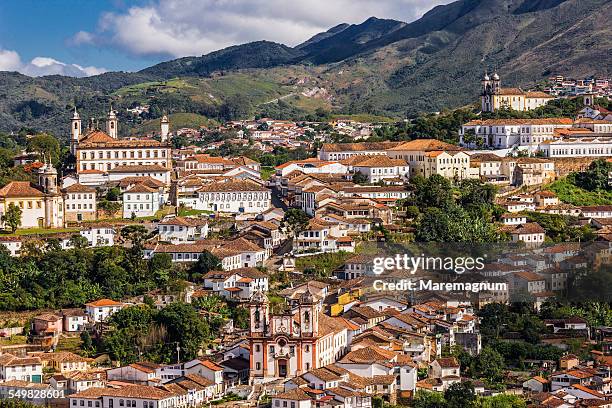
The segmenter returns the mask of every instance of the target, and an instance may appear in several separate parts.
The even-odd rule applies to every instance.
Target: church
[[[350,323],[344,319],[336,317],[330,317],[321,312],[321,304],[308,289],[300,296],[296,305],[279,313],[271,313],[269,303],[265,294],[261,291],[255,292],[250,302],[250,367],[251,375],[254,379],[275,378],[289,378],[298,376],[310,370],[334,363],[346,353],[349,343],[349,330],[353,330]]]
[[[518,88],[502,88],[500,76],[495,72],[491,77],[486,72],[481,81],[482,86],[481,99],[481,108],[482,112],[494,112],[500,109],[510,109],[518,111],[526,111],[535,109],[546,104],[555,98],[548,94],[538,91],[528,92]]]
[[[169,185],[172,165],[171,158],[171,146],[169,138],[169,121],[165,115],[161,120],[161,140],[132,138],[118,138],[118,129],[119,125],[116,113],[111,106],[106,122],[106,132],[99,130],[91,118],[86,132],[82,133],[82,121],[76,107],[70,122],[71,131],[70,138],[70,149],[76,160],[77,182],[84,185],[98,185],[128,177],[152,177]]]
[[[12,204],[20,208],[22,213],[20,228],[60,228],[64,226],[64,199],[62,193],[59,191],[57,183],[58,172],[53,165],[45,160],[44,164],[38,171],[38,183],[31,183],[27,181],[12,181],[0,189],[0,217],[5,214],[9,206]]]

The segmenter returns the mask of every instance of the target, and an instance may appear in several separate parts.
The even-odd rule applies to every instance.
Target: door
[[[281,377],[287,377],[287,360],[285,359],[279,359],[278,362],[278,376]]]

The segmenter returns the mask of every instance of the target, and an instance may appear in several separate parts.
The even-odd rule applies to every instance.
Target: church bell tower
[[[118,120],[116,114],[111,105],[109,112],[107,116],[107,132],[109,136],[115,139],[117,139],[118,131]]]

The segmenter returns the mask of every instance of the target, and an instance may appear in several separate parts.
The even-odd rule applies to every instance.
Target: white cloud
[[[71,38],[73,44],[92,44],[117,46],[134,55],[166,55],[174,57],[203,54],[232,45],[259,40],[267,40],[279,42],[292,46],[304,41],[313,35],[343,22],[359,23],[371,16],[411,22],[436,5],[450,3],[450,0],[236,0],[158,0],[145,6],[132,6],[124,13],[106,13],[101,16],[97,33],[80,31]]]
[[[107,71],[106,69],[91,66],[85,67],[75,64],[68,64],[49,57],[36,57],[28,63],[22,63],[21,59],[18,53],[14,51],[0,49],[0,71],[17,71],[30,76],[59,75],[78,77],[82,77],[100,74]]]
[[[18,70],[21,65],[21,61],[19,56],[17,52],[8,50],[0,50],[0,71],[14,71]]]
[[[95,36],[92,34],[88,32],[84,31],[80,31],[76,33],[68,40],[69,45],[74,45],[93,44],[95,41]]]

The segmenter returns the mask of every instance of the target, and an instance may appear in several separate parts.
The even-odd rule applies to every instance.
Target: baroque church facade
[[[344,355],[348,348],[349,327],[344,319],[330,317],[322,313],[321,305],[308,290],[299,297],[297,304],[279,313],[271,313],[269,303],[265,294],[260,291],[254,294],[250,303],[250,364],[251,376],[255,378],[291,378],[302,374],[310,370],[332,364]]]
[[[518,111],[526,111],[535,109],[546,104],[555,98],[548,94],[538,91],[524,91],[520,88],[502,88],[500,76],[495,72],[491,77],[486,72],[481,81],[481,108],[482,112],[494,112],[500,109],[510,109]]]

